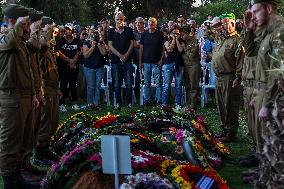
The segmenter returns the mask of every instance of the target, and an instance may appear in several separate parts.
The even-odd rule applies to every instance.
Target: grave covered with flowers
[[[215,135],[210,126],[202,116],[197,114],[193,109],[186,108],[177,110],[170,107],[162,107],[149,110],[132,112],[126,115],[114,115],[110,114],[100,117],[80,112],[70,117],[59,125],[57,132],[52,138],[52,148],[60,157],[57,162],[52,165],[47,174],[41,183],[42,188],[62,188],[73,178],[80,180],[81,176],[90,171],[102,175],[102,161],[100,151],[100,137],[103,135],[130,135],[132,175],[126,175],[120,178],[121,189],[125,188],[182,188],[186,189],[195,188],[200,188],[201,179],[209,178],[211,188],[219,188],[223,189],[228,188],[226,181],[222,179],[216,170],[222,163],[222,159],[227,157],[230,153],[230,149],[225,146]]]

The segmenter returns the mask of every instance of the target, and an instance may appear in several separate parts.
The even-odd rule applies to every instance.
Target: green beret
[[[253,6],[254,4],[261,3],[272,3],[277,5],[280,4],[280,0],[250,0],[250,6]]]
[[[2,14],[7,17],[10,18],[12,18],[16,19],[20,17],[24,17],[29,15],[29,11],[26,7],[16,4],[7,4],[2,7]]]
[[[34,8],[28,8],[29,12],[29,15],[31,22],[35,22],[39,20],[43,17],[43,12],[35,10]]]
[[[231,19],[235,19],[236,17],[234,13],[226,13],[221,15],[218,17],[222,19],[226,18]]]
[[[45,16],[43,16],[42,19],[42,25],[46,26],[45,25],[47,24],[52,25],[54,21],[52,18]]]

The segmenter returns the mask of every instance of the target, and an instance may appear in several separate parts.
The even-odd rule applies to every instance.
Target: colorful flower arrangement
[[[169,177],[175,169],[181,165],[187,165],[190,161],[182,161],[187,159],[186,152],[183,146],[184,142],[189,142],[194,151],[194,158],[198,159],[201,166],[207,170],[213,170],[214,164],[211,159],[216,159],[220,162],[218,155],[225,155],[229,154],[229,149],[215,137],[213,132],[205,121],[203,117],[197,114],[191,109],[176,110],[172,108],[168,107],[166,108],[157,108],[147,113],[141,111],[133,112],[128,115],[116,115],[108,114],[99,118],[88,115],[81,112],[76,114],[65,121],[59,126],[57,131],[52,140],[55,151],[63,154],[59,162],[53,165],[42,183],[43,188],[52,188],[52,186],[63,186],[65,181],[73,175],[78,175],[83,170],[95,170],[100,171],[101,167],[101,159],[99,154],[100,138],[101,135],[117,134],[129,135],[131,139],[131,143],[132,155],[131,162],[134,173],[144,172],[145,174],[151,172],[156,172],[162,177],[166,177],[171,181],[175,180],[176,184],[185,188],[195,186],[193,181],[184,176],[178,179],[175,177]],[[155,183],[146,179],[145,183],[139,182],[144,186],[161,184],[161,189],[163,184],[159,182]],[[126,182],[125,188],[133,186]],[[196,172],[204,174],[209,172]],[[218,178],[216,182],[222,183]]]
[[[149,173],[145,174],[140,172],[135,175],[131,175],[126,177],[126,182],[123,183],[120,187],[120,189],[126,189],[143,188],[147,188],[166,189],[172,189],[173,187],[171,183],[168,179],[164,179],[162,178],[154,172],[155,173]]]
[[[49,189],[54,188],[64,184],[72,175],[76,174],[78,175],[83,168],[84,166],[98,170],[101,168],[102,162],[101,158],[97,151],[98,151],[99,146],[95,143],[92,141],[87,141],[75,147],[71,152],[69,152],[65,153],[60,159],[59,161],[52,165],[47,174],[45,178],[42,180],[41,185],[42,188]],[[76,166],[78,162],[84,162],[84,164],[78,167]]]
[[[172,174],[171,175],[174,179],[177,184],[183,189],[185,189],[198,188],[195,181],[193,181],[191,177],[194,175],[199,174],[210,178],[214,180],[219,189],[229,189],[228,185],[227,184],[218,174],[215,170],[211,169],[205,169],[205,170],[198,166],[188,164],[186,165],[180,165],[176,167],[176,168],[172,170]]]
[[[102,128],[106,126],[110,125],[116,121],[117,120],[117,116],[116,115],[112,115],[110,114],[105,116],[104,116],[97,120],[98,121],[94,123],[93,127],[97,129]]]

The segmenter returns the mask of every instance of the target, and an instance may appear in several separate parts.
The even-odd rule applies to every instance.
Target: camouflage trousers
[[[240,94],[240,88],[238,87],[233,88],[233,81],[236,77],[233,75],[226,75],[217,78],[216,95],[216,99],[222,125],[221,126],[222,131],[224,134],[228,134],[232,136],[236,135],[239,125],[239,116]]]
[[[267,126],[263,130],[263,137],[264,143],[263,154],[261,157],[261,161],[259,169],[260,178],[255,183],[255,188],[264,189],[277,189],[284,188],[284,147],[283,149],[284,143],[284,137],[283,133],[284,129],[284,95],[275,101],[271,119],[268,121]]]

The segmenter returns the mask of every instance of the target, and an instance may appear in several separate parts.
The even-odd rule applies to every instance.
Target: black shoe
[[[248,160],[253,158],[257,158],[256,157],[255,153],[252,153],[252,154],[244,156],[240,156],[239,158],[239,162],[244,160]]]
[[[256,156],[255,158],[247,159],[248,160],[243,160],[239,162],[239,165],[243,167],[257,167],[258,166],[260,161],[259,160]]]
[[[14,173],[8,176],[2,176],[3,182],[3,186],[4,188],[2,189],[16,189],[16,185],[14,179],[15,181],[14,174]]]
[[[18,167],[15,172],[14,183],[15,181],[16,188],[14,189],[39,189],[40,187],[40,183],[38,181],[34,180],[26,181],[23,177],[21,171],[20,167],[19,169]]]
[[[36,147],[35,150],[34,159],[44,159],[49,160],[53,162],[57,160],[59,158],[54,152],[50,151],[48,145],[45,147]]]

